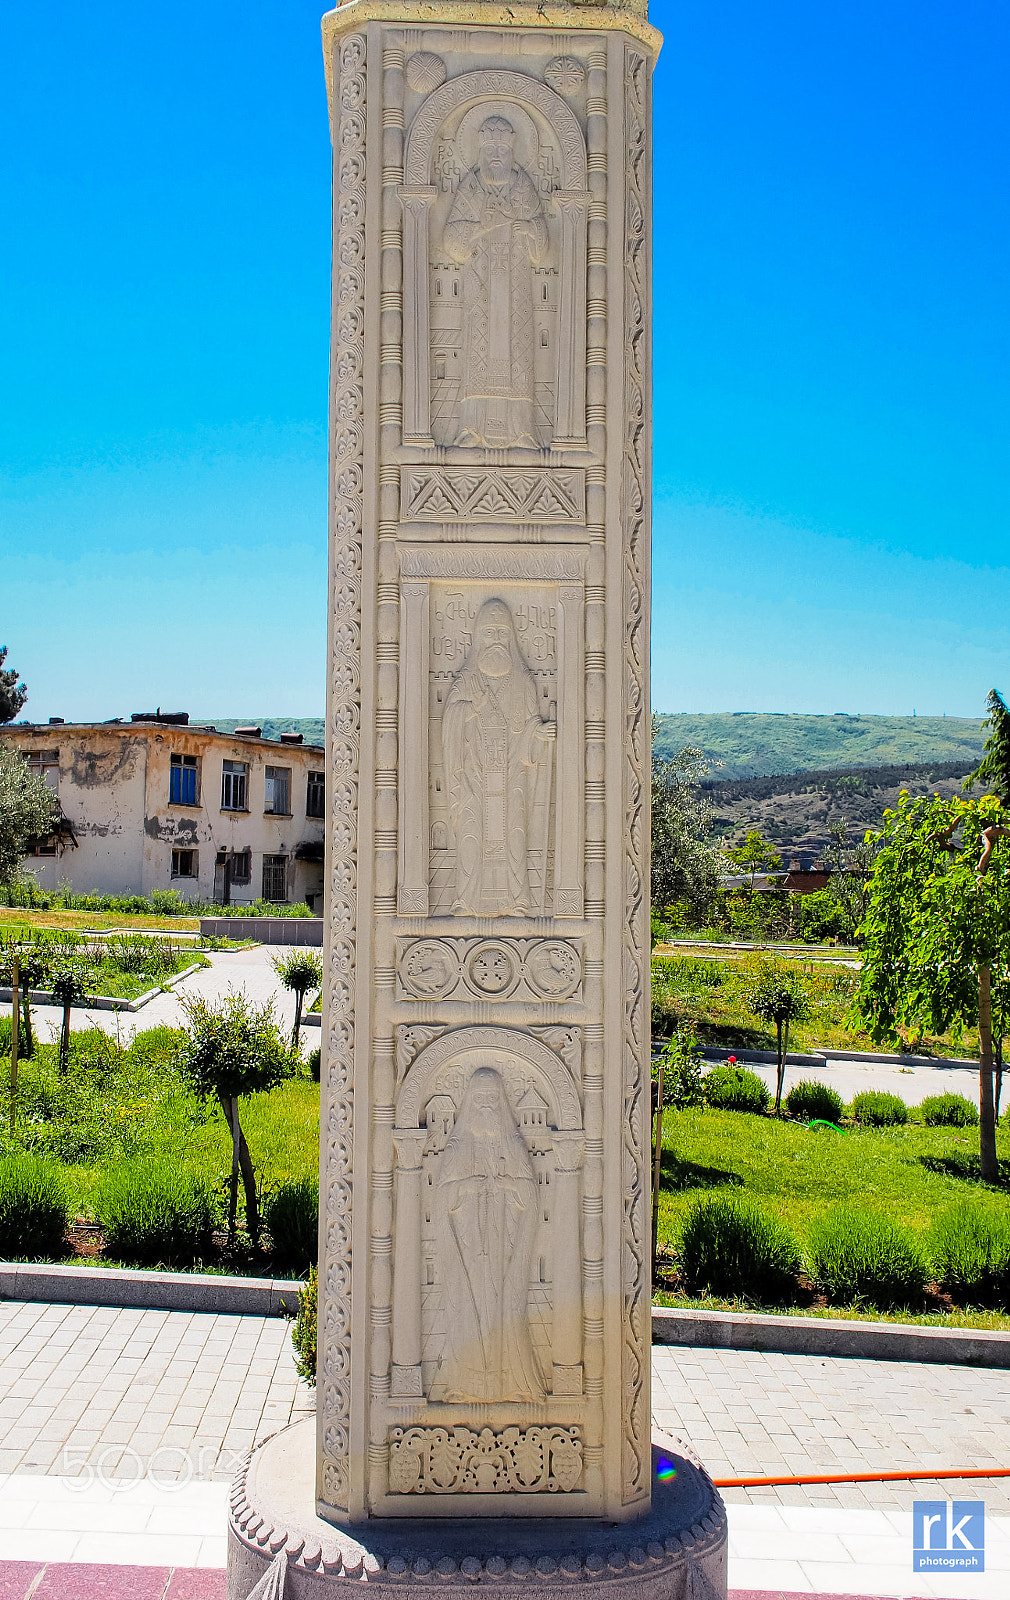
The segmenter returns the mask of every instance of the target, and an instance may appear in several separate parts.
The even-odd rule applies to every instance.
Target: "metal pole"
[[[655,1278],[657,1261],[658,1245],[659,1195],[661,1176],[663,1117],[663,1101],[665,1070],[665,1055],[660,1058],[657,1089],[652,1204],[652,1273]]]

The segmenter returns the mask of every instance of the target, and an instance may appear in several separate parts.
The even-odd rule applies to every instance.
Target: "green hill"
[[[288,717],[257,717],[235,718],[207,716],[193,716],[190,721],[194,724],[204,724],[212,726],[225,733],[230,733],[237,727],[260,726],[264,737],[275,739],[283,732],[301,733],[306,743],[322,745],[324,741],[325,720],[321,717],[296,718]]]
[[[712,778],[725,780],[751,778],[813,770],[902,766],[964,761],[965,772],[981,758],[984,740],[980,719],[833,714],[829,715],[748,713],[662,714],[657,716],[656,752],[668,756],[687,745],[700,747],[713,764]]]

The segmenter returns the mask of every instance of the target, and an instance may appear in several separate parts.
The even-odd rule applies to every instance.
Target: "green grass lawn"
[[[678,1025],[691,1024],[701,1044],[740,1049],[776,1049],[775,1027],[760,1020],[749,1010],[745,995],[759,961],[766,958],[762,952],[705,951],[703,947],[696,952],[656,953],[652,962],[652,1027],[656,1037],[666,1037]],[[876,1041],[853,1010],[860,974],[838,959],[775,957],[800,979],[809,1003],[808,1017],[792,1025],[789,1035],[790,1052],[816,1051],[820,1047],[866,1051],[880,1050],[952,1056],[978,1056],[977,1030],[954,1029],[942,1036],[907,1031]]]
[[[161,916],[148,913],[130,914],[101,911],[39,910],[0,907],[0,933],[21,937],[41,929],[57,929],[87,931],[118,929],[131,931],[154,930],[170,933],[180,931],[199,931],[199,916]]]
[[[140,1032],[126,1049],[96,1028],[73,1036],[69,1072],[59,1077],[55,1045],[37,1045],[33,1058],[20,1062],[16,1126],[13,1143],[8,1134],[6,1093],[2,1096],[4,1116],[0,1130],[0,1155],[26,1149],[60,1166],[66,1184],[72,1217],[93,1218],[92,1196],[104,1173],[117,1165],[141,1160],[145,1165],[184,1166],[204,1174],[220,1196],[223,1218],[226,1187],[231,1168],[231,1141],[224,1118],[216,1104],[199,1101],[175,1070],[171,1059],[179,1034],[160,1026]],[[239,1116],[264,1197],[287,1180],[315,1176],[318,1170],[319,1086],[306,1077],[290,1078],[269,1094],[242,1097]]]
[[[978,1155],[978,1129],[930,1128],[912,1123],[892,1128],[850,1128],[843,1134],[769,1116],[700,1108],[665,1113],[659,1217],[659,1244],[668,1264],[675,1264],[684,1220],[699,1199],[716,1194],[740,1194],[787,1223],[803,1244],[813,1221],[837,1205],[848,1204],[879,1212],[925,1237],[935,1216],[967,1197],[984,1195],[988,1204],[1010,1213],[1010,1130],[1001,1125],[997,1133],[998,1153],[1007,1164],[1007,1188],[984,1186],[971,1175]],[[922,1319],[956,1325],[1010,1327],[1010,1317],[961,1309],[951,1315],[937,1314]],[[657,1293],[656,1304],[741,1309],[741,1302],[689,1299],[674,1291]],[[846,1314],[832,1308],[804,1306],[803,1312],[825,1315]],[[865,1311],[862,1315],[879,1318],[880,1312]]]

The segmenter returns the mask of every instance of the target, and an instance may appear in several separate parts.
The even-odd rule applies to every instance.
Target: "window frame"
[[[265,765],[264,776],[264,815],[283,816],[292,816],[291,808],[292,768],[272,765]],[[274,787],[282,776],[286,802],[284,810],[278,808],[276,804],[276,791]]]
[[[326,776],[324,771],[309,770],[306,777],[306,790],[305,813],[306,817],[321,820],[325,819]],[[312,809],[310,805],[310,798],[314,795],[318,797],[319,810]]]
[[[231,851],[230,882],[234,885],[248,885],[252,880],[252,850],[248,846],[243,849]],[[236,864],[240,861],[244,862],[248,868],[243,877],[236,869]]]
[[[171,866],[170,875],[172,879],[187,879],[191,880],[199,878],[199,854],[198,849],[191,847],[173,847],[171,855]],[[183,871],[183,858],[189,858],[190,871]]]
[[[287,854],[275,853],[277,854],[265,853],[262,858],[261,897],[267,903],[278,904],[288,903],[288,866],[289,858]],[[280,898],[272,892],[268,893],[267,884],[267,872],[283,872],[283,894]]]
[[[200,763],[198,757],[177,752],[172,752],[170,760],[169,804],[200,807]],[[184,781],[192,775],[193,799],[184,798],[188,784]],[[175,794],[177,773],[179,779],[178,786],[180,793],[179,798]]]
[[[249,812],[249,763],[225,759],[222,764],[221,811],[244,813]],[[234,804],[234,791],[236,782],[241,780],[242,804]],[[225,798],[229,793],[232,797],[231,802]]]

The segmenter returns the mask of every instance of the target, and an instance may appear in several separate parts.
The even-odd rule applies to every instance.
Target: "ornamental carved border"
[[[625,1186],[623,1228],[623,1499],[627,1505],[649,1493],[650,1451],[648,1384],[650,1302],[644,1096],[648,1093],[643,1060],[650,1014],[643,986],[648,859],[648,816],[643,806],[650,733],[646,687],[648,632],[646,600],[647,478],[646,362],[647,354],[647,282],[646,196],[648,63],[641,52],[625,47],[625,133],[626,195],[624,258],[625,417],[622,499],[624,518],[624,713],[625,903],[622,935],[625,1009],[623,1023],[623,1129]]]
[[[553,125],[560,141],[565,163],[563,177],[565,189],[585,190],[587,182],[587,158],[585,140],[577,117],[564,99],[546,84],[528,74],[507,69],[477,69],[450,79],[428,95],[414,119],[406,140],[404,181],[407,186],[423,186],[430,182],[431,147],[435,137],[450,112],[468,102],[493,97],[501,97],[532,106]]]
[[[330,671],[327,738],[329,749],[330,912],[327,960],[326,1121],[322,1133],[324,1143],[325,1267],[319,1287],[320,1356],[319,1391],[321,1467],[320,1497],[327,1504],[345,1511],[349,1507],[350,1321],[355,946],[357,923],[357,804],[360,745],[361,580],[364,419],[365,178],[365,37],[354,33],[339,43],[335,158],[336,238],[333,342]]]
[[[389,1476],[391,1494],[419,1494],[571,1492],[579,1486],[583,1469],[582,1442],[579,1428],[547,1425],[502,1430],[430,1427],[392,1428],[390,1435]]]

